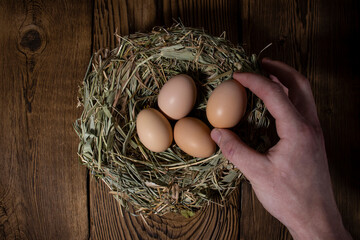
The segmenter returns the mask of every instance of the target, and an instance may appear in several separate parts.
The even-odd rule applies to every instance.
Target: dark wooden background
[[[0,148],[1,152],[0,173],[0,239],[240,239],[292,239],[286,228],[264,210],[248,184],[244,183],[232,197],[225,209],[212,204],[192,218],[187,220],[171,214],[164,217],[152,216],[146,222],[121,210],[116,201],[108,194],[104,184],[96,182],[79,163],[76,156],[78,140],[72,128],[72,124],[82,111],[76,107],[77,88],[83,77],[90,57],[93,51],[103,47],[113,48],[115,44],[114,31],[124,35],[138,31],[148,31],[155,25],[171,26],[173,19],[181,19],[186,26],[201,27],[218,36],[225,30],[226,35],[232,42],[243,44],[249,53],[257,53],[271,41],[274,45],[265,51],[264,55],[287,62],[308,77],[311,82],[326,140],[330,168],[336,199],[346,227],[354,237],[360,239],[360,186],[358,158],[360,154],[359,71],[360,40],[359,35],[359,0],[353,0],[178,0],[99,0],[87,1],[57,0],[53,1],[37,0],[0,0]]]

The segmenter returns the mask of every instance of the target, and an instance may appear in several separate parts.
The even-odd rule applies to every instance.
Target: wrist
[[[305,229],[305,228],[294,230],[289,229],[290,232],[294,240],[312,239],[315,240],[330,240],[334,239],[351,240],[352,238],[351,236],[343,226],[332,229],[321,229],[316,227],[314,228],[309,228]]]
[[[340,214],[338,212],[335,217],[333,213],[331,217],[322,216],[320,217],[314,215],[310,221],[304,222],[301,224],[294,224],[294,226],[289,226],[288,228],[291,234],[295,240],[310,239],[317,239],[321,240],[323,239],[330,240],[334,239],[351,240],[352,238],[343,225]]]

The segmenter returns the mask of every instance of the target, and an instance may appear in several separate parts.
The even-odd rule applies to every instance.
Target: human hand
[[[308,80],[294,69],[281,62],[263,58],[262,64],[264,68],[270,75],[269,79],[259,75],[247,73],[234,73],[233,78],[261,98],[271,114],[275,118],[277,134],[281,140],[265,154],[260,154],[243,143],[236,134],[227,129],[215,129],[211,132],[211,136],[221,149],[224,156],[240,169],[250,182],[259,200],[267,211],[279,220],[288,228],[294,239],[352,239],[343,226],[340,214],[337,208],[332,189],[325,148],[324,140],[311,88]]]

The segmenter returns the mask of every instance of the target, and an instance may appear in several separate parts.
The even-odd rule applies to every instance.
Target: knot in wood
[[[23,48],[27,48],[31,51],[34,52],[40,48],[41,44],[41,39],[40,34],[38,31],[34,30],[29,30],[23,35],[21,39],[20,44]]]
[[[20,29],[20,31],[18,43],[19,49],[20,51],[26,54],[32,54],[40,52],[42,52],[45,47],[46,43],[45,35],[43,30],[38,26],[32,24],[24,27]]]

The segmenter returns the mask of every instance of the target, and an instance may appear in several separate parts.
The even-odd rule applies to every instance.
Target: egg
[[[158,105],[162,112],[170,118],[177,120],[182,118],[189,114],[195,104],[197,95],[196,86],[193,80],[190,76],[184,74],[180,74],[173,77],[166,82],[161,89],[158,96]]]
[[[194,157],[205,158],[211,156],[216,151],[216,146],[215,142],[211,139],[209,127],[203,122],[196,118],[191,117],[183,118],[176,122],[174,129],[174,139],[176,143],[180,148],[182,150],[186,153]]]
[[[166,150],[171,144],[173,139],[173,135],[172,128],[169,122],[166,117],[157,110],[152,108],[148,108],[143,110],[138,113],[136,121],[136,125],[137,133],[141,142],[142,142],[145,147],[154,152],[161,152]]]
[[[220,84],[211,94],[209,98],[207,103],[206,112],[207,118],[211,125],[217,128],[230,128],[235,126],[240,121],[244,114],[246,110],[247,100],[247,96],[245,88],[237,81],[232,79],[233,80],[228,80]]]

